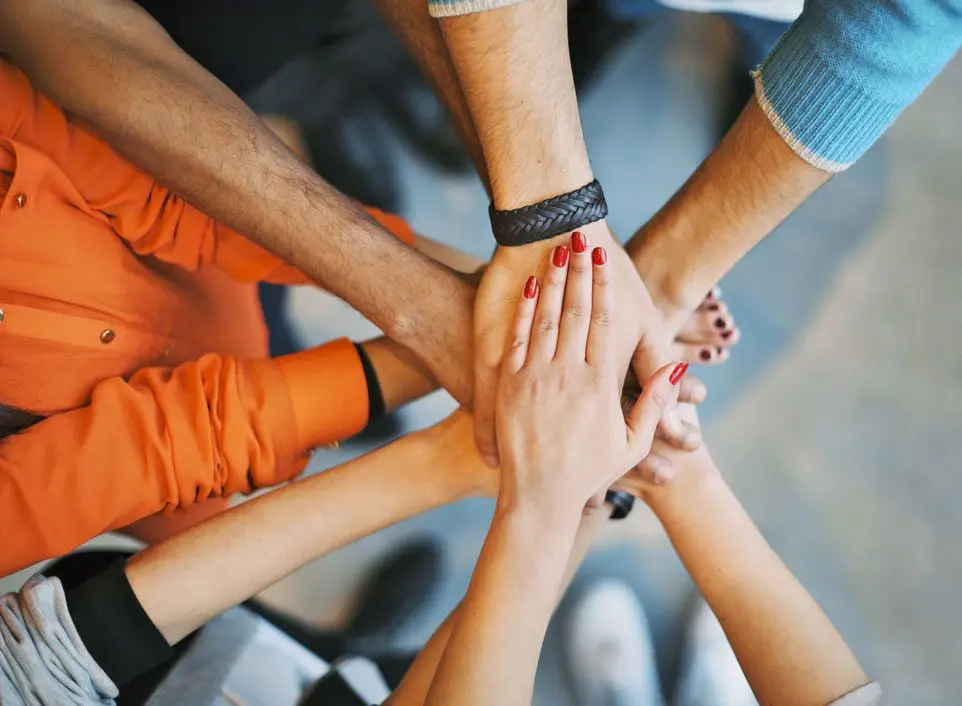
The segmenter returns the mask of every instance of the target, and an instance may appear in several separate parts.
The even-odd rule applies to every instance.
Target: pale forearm
[[[732,129],[715,150],[674,196],[629,242],[628,250],[656,304],[680,326],[709,290],[748,252],[823,184],[831,175],[812,167],[796,155],[775,132],[753,98]]]
[[[401,520],[469,494],[468,478],[461,480],[454,474],[438,473],[436,455],[420,436],[413,435],[340,467],[297,482],[239,506],[169,540],[149,548],[132,558],[127,566],[128,579],[143,608],[171,645],[227,608],[245,600],[307,562]]]
[[[425,699],[439,663],[448,643],[460,609],[460,605],[448,617],[435,632],[423,648],[388,702],[389,706],[420,706],[425,703]],[[612,507],[606,503],[602,507],[592,511],[587,511],[581,521],[565,571],[558,597],[560,601],[588,551],[602,523],[610,517]]]
[[[670,490],[651,504],[695,583],[719,620],[760,703],[799,706],[823,706],[869,681],[854,655],[818,605],[772,550],[715,469],[704,469],[695,482],[678,477]]]
[[[535,673],[545,632],[556,601],[548,596],[556,596],[561,587],[577,530],[577,518],[556,517],[549,523],[542,517],[526,511],[505,512],[498,510],[493,521],[467,593],[425,702],[426,706],[457,704],[465,706],[490,704],[493,685],[497,685],[498,703],[506,706],[530,704]]]

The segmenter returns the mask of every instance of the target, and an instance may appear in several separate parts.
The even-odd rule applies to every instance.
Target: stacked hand
[[[475,301],[474,400],[475,430],[478,447],[484,458],[493,465],[499,460],[495,429],[495,391],[517,291],[531,274],[542,275],[549,253],[567,238],[562,237],[543,243],[515,248],[499,248],[482,278]],[[603,221],[589,226],[571,236],[571,256],[587,257],[588,244],[604,249],[609,276],[608,288],[620,307],[619,324],[610,337],[614,369],[623,380],[629,366],[639,378],[646,379],[668,361],[668,343],[675,335],[664,330],[661,317],[629,257],[613,238]],[[700,444],[700,436],[689,427],[683,426],[669,416],[662,426],[662,436],[679,447],[692,448]]]
[[[683,362],[662,367],[646,382],[645,391],[625,417],[621,407],[623,371],[621,363],[623,318],[616,310],[615,285],[606,249],[596,246],[590,256],[585,247],[573,242],[570,252],[564,244],[556,247],[542,280],[530,276],[519,299],[497,385],[495,421],[502,468],[499,501],[505,506],[526,505],[580,511],[592,496],[618,479],[647,455],[664,410],[676,401],[679,381],[688,366]]]

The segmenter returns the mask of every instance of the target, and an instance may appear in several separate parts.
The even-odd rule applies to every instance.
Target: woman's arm
[[[697,586],[719,620],[760,703],[791,706],[824,706],[870,681],[852,652],[822,610],[770,547],[725,482],[704,448],[692,453],[677,452],[658,441],[646,464],[654,458],[673,465],[675,473],[672,483],[659,486],[644,483],[634,471],[624,482],[651,505]]]
[[[439,627],[417,657],[405,675],[403,680],[385,706],[420,706],[424,703],[442,657],[450,639],[451,634],[461,612],[459,605]],[[582,518],[567,565],[557,600],[560,601],[564,593],[581,564],[602,523],[610,517],[612,507],[606,503],[600,508],[587,510]]]
[[[346,464],[295,483],[241,505],[197,527],[139,553],[128,562],[126,571],[130,585],[148,616],[171,645],[224,610],[243,601],[308,562],[406,518],[475,493],[491,492],[490,473],[467,443],[472,435],[470,415],[458,411],[454,416],[424,432],[416,433]],[[460,457],[450,453],[452,449],[464,450]]]

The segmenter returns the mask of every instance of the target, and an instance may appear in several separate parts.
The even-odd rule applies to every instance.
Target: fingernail
[[[592,261],[595,266],[604,266],[607,261],[607,255],[606,250],[602,247],[595,247],[592,252]]]
[[[717,355],[721,356],[723,353],[724,352],[722,347],[718,346],[720,347],[716,347],[716,349]]]
[[[724,318],[719,317],[714,321],[714,325],[716,328],[723,329],[727,327],[727,323]]]
[[[680,362],[675,367],[669,376],[669,380],[672,385],[676,385],[682,378],[685,374],[689,366],[689,362]]]
[[[702,349],[699,353],[699,358],[703,361],[709,361],[712,356],[712,352],[708,349]]]
[[[528,278],[524,291],[524,297],[527,299],[533,299],[537,295],[539,286],[537,277],[533,276]]]
[[[572,234],[571,245],[573,252],[580,254],[585,252],[587,248],[587,242],[585,236],[580,232],[577,231]]]
[[[569,253],[568,247],[563,245],[556,247],[553,257],[553,265],[558,268],[562,268],[565,267],[568,261]]]
[[[730,331],[725,331],[720,334],[723,339],[727,339],[731,337],[733,335],[733,331],[728,330]]]
[[[711,304],[706,307],[707,311],[715,312],[720,310],[720,306],[717,304]]]
[[[484,454],[483,453],[482,458],[486,464],[490,467],[494,468],[498,466],[499,462],[498,458],[492,455]]]

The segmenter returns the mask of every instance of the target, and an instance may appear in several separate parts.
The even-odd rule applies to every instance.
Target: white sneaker
[[[654,650],[647,620],[640,602],[628,586],[619,581],[607,579],[592,585],[577,601],[568,616],[564,631],[564,648],[578,706],[663,706],[664,702],[659,682]]]
[[[689,621],[684,649],[680,679],[674,706],[757,706],[757,702],[718,620],[705,601],[699,598]]]

